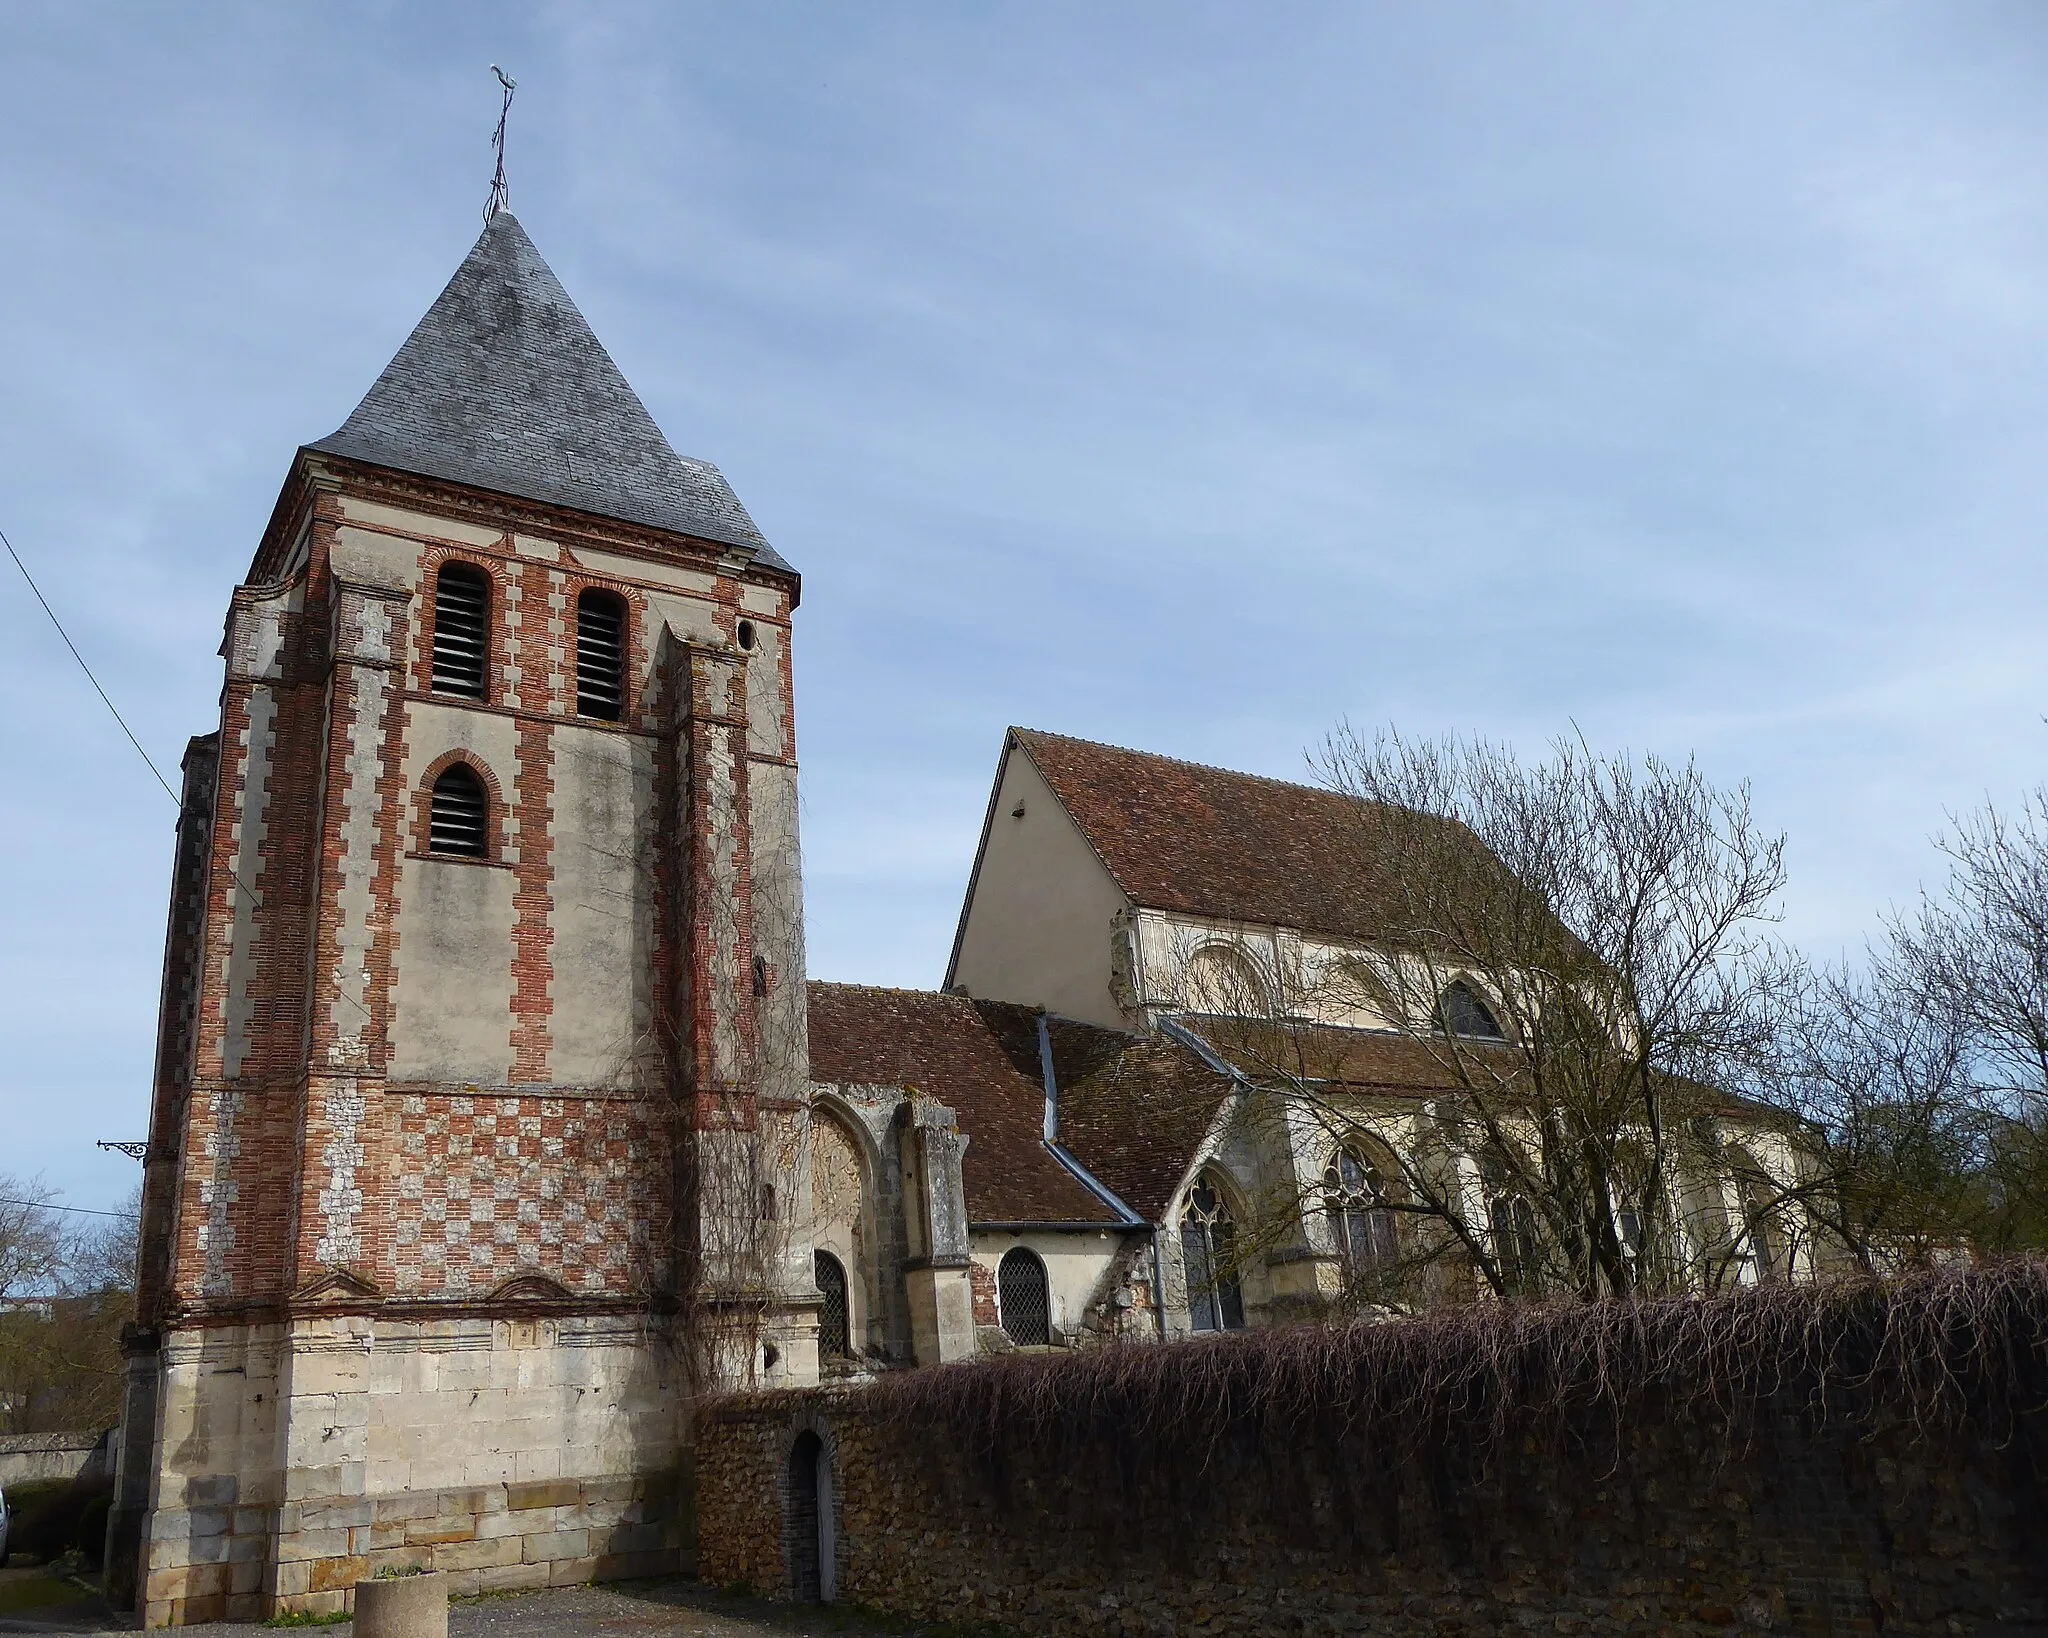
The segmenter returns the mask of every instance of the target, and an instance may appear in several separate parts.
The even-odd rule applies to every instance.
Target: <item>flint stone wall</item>
[[[786,1487],[791,1445],[805,1428],[824,1436],[835,1469],[837,1586],[841,1598],[918,1619],[977,1622],[1025,1633],[1184,1634],[1366,1633],[1398,1638],[1504,1633],[2048,1634],[2048,1419],[2037,1410],[2004,1445],[1968,1436],[1927,1442],[1895,1418],[1818,1422],[1800,1406],[1769,1406],[1738,1447],[1689,1411],[1648,1411],[1621,1428],[1586,1426],[1498,1451],[1456,1433],[1383,1480],[1347,1475],[1341,1443],[1280,1442],[1251,1417],[1211,1453],[1183,1453],[1107,1428],[1067,1441],[1007,1438],[981,1449],[889,1424],[869,1389],[839,1387],[735,1398],[710,1407],[698,1424],[698,1515],[702,1577],[790,1596]]]

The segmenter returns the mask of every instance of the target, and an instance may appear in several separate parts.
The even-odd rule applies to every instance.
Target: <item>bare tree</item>
[[[1968,1239],[1979,1250],[1995,1251],[2048,1244],[2048,788],[2037,788],[2025,797],[2017,814],[2003,814],[1990,804],[1955,821],[1953,834],[1938,840],[1951,869],[1940,891],[1924,895],[1913,913],[1892,918],[1886,963],[1896,987],[1924,1011],[1942,1017],[1961,1042],[1961,1076],[1977,1142],[1972,1154],[1983,1197]]]
[[[22,1184],[0,1175],[0,1196],[25,1204],[0,1206],[0,1381],[0,1425],[13,1432],[90,1431],[110,1425],[119,1415],[123,1367],[119,1344],[120,1327],[132,1312],[139,1193],[136,1189],[118,1215],[69,1217],[54,1208],[54,1194],[38,1183]]]
[[[1461,1261],[1498,1295],[1691,1290],[1786,1269],[1801,1252],[1788,1199],[1798,1148],[1796,1123],[1722,1091],[1769,1047],[1791,975],[1769,932],[1783,883],[1782,840],[1757,828],[1746,788],[1719,789],[1695,765],[1600,755],[1563,740],[1538,764],[1482,740],[1365,739],[1342,730],[1325,745],[1319,772],[1350,804],[1341,850],[1326,866],[1368,886],[1381,923],[1352,949],[1315,951],[1267,980],[1266,1018],[1204,1022],[1255,1079],[1332,1138],[1360,1129],[1361,1111],[1341,1090],[1344,1034],[1315,1024],[1368,1015],[1432,1068],[1439,1089],[1405,1143],[1384,1149],[1401,1174],[1374,1206],[1423,1225],[1408,1241],[1423,1262]]]

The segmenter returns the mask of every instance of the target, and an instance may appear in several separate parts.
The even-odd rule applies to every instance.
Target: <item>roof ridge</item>
[[[861,991],[869,993],[915,996],[970,1004],[973,998],[941,990],[870,984],[847,981],[805,977],[806,987],[826,988]]]
[[[1276,786],[1286,790],[1304,792],[1337,800],[1366,801],[1329,787],[1303,783],[1168,755],[1104,741],[1096,741],[1052,731],[1011,725],[1009,733],[1134,756],[1146,760]],[[1373,802],[1373,806],[1387,806]]]

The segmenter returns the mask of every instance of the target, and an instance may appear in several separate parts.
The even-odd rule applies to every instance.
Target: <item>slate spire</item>
[[[711,464],[678,456],[510,211],[497,211],[454,276],[343,426],[312,450],[698,537],[748,551],[763,563],[784,568],[720,473]]]

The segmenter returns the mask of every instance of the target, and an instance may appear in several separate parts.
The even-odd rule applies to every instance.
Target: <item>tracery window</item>
[[[473,564],[451,560],[441,565],[436,578],[432,639],[432,689],[438,692],[483,699],[486,692],[491,596],[489,575]]]
[[[455,762],[442,771],[433,784],[429,808],[429,853],[479,859],[488,853],[488,796],[481,779],[467,763]]]
[[[1495,1149],[1482,1156],[1481,1170],[1486,1199],[1490,1247],[1502,1280],[1512,1294],[1530,1294],[1536,1290],[1541,1274],[1541,1240],[1535,1206],[1515,1184],[1506,1158]]]
[[[1235,1223],[1223,1194],[1206,1175],[1191,1190],[1181,1218],[1180,1237],[1191,1324],[1197,1332],[1244,1328],[1245,1318],[1235,1259]]]
[[[1004,1255],[998,1267],[998,1310],[1002,1328],[1018,1346],[1042,1346],[1051,1344],[1048,1278],[1044,1264],[1031,1250],[1015,1246]]]
[[[819,1347],[821,1359],[844,1359],[852,1356],[847,1276],[838,1259],[827,1252],[819,1251],[814,1254],[814,1277],[823,1298],[820,1314]]]
[[[1348,1145],[1339,1150],[1324,1173],[1325,1203],[1334,1242],[1346,1263],[1355,1274],[1389,1270],[1398,1261],[1399,1249],[1396,1214],[1387,1207],[1387,1183],[1380,1171],[1359,1147]]]
[[[1439,1003],[1439,1016],[1445,1030],[1455,1036],[1485,1040],[1503,1040],[1503,1032],[1494,1014],[1475,988],[1465,980],[1459,978],[1446,987]]]

